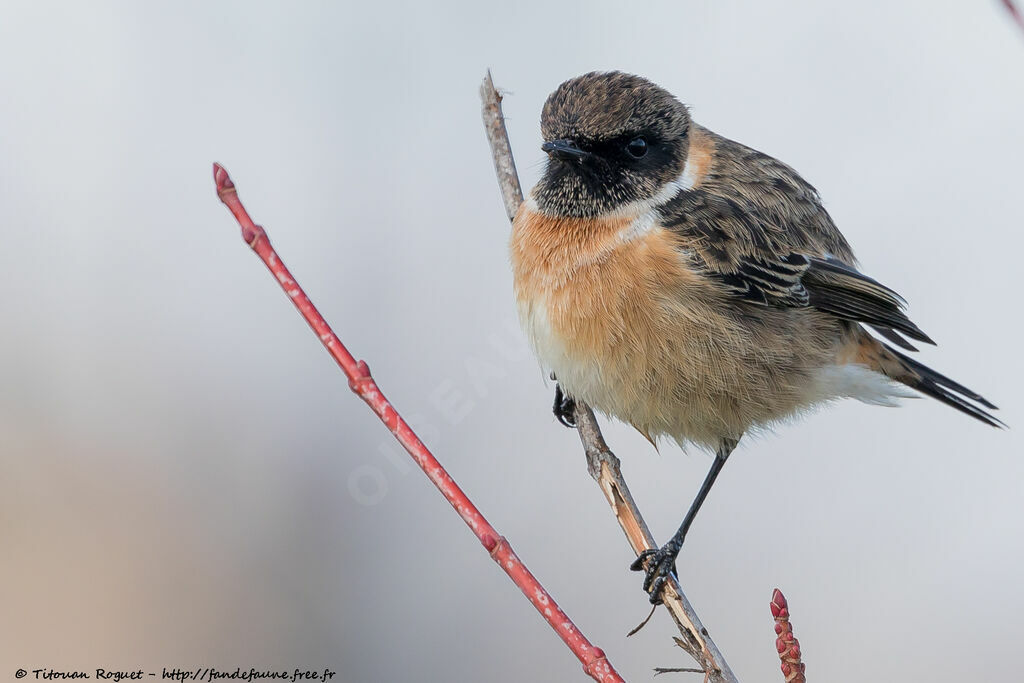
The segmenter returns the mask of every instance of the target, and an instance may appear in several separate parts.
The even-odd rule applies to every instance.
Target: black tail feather
[[[915,360],[897,351],[890,349],[906,366],[925,379],[956,392],[991,409],[995,410],[999,408],[977,393]]]
[[[887,350],[896,357],[908,372],[907,375],[894,378],[910,387],[942,402],[980,421],[997,428],[1005,428],[1007,425],[974,403],[996,411],[996,406],[977,393],[892,348],[887,346]]]

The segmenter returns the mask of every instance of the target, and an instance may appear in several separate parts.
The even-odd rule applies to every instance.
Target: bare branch
[[[523,201],[523,194],[517,173],[501,105],[502,97],[495,87],[489,69],[480,89],[482,104],[482,116],[491,150],[496,173],[509,221],[513,220],[520,205]]]
[[[214,178],[219,197],[232,213],[241,227],[243,239],[262,260],[347,377],[351,390],[364,400],[453,507],[496,562],[518,587],[581,662],[586,673],[600,683],[624,683],[601,649],[591,644],[517,556],[507,541],[490,524],[386,398],[374,380],[365,361],[355,359],[324,319],[272,247],[264,228],[254,223],[239,199],[236,188],[225,169],[220,164],[214,164]]]
[[[627,538],[633,551],[638,555],[645,550],[658,546],[638,508],[621,473],[619,460],[607,446],[592,410],[583,402],[577,400],[575,415],[578,431],[583,445],[591,475],[598,483]],[[676,642],[711,674],[709,680],[716,682],[733,682],[737,680],[683,592],[676,578],[672,575],[662,591],[663,602],[684,637]]]
[[[579,435],[583,445],[591,475],[598,483],[635,553],[657,546],[621,474],[618,459],[607,446],[592,410],[584,402],[576,400],[575,418]],[[684,638],[676,640],[700,665],[708,680],[714,683],[738,683],[736,678],[683,593],[676,579],[672,576],[666,584],[662,595],[664,603]],[[513,219],[523,198],[501,109],[501,96],[495,88],[489,70],[480,90],[483,107],[483,119],[492,151],[496,171],[509,218]]]

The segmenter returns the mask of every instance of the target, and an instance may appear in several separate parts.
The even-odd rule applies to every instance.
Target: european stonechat
[[[644,588],[656,602],[698,510],[742,434],[784,420],[818,404],[846,396],[877,405],[894,405],[913,388],[989,425],[1002,426],[988,411],[996,408],[983,397],[896,350],[916,351],[911,341],[935,343],[905,315],[902,297],[857,269],[853,251],[821,203],[817,191],[785,163],[700,127],[672,94],[641,77],[619,72],[593,72],[562,83],[547,99],[540,119],[547,169],[515,217],[510,246],[519,316],[537,355],[557,380],[555,414],[570,424],[574,398],[632,425],[652,442],[663,436],[708,448],[716,453],[711,469],[677,532],[662,548],[643,553],[631,568],[645,571]]]

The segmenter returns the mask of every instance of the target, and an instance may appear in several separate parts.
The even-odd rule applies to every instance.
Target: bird
[[[741,436],[766,429],[842,397],[889,407],[919,391],[991,426],[1006,426],[989,412],[997,408],[982,396],[910,357],[915,342],[935,344],[905,313],[906,301],[892,289],[860,271],[853,251],[823,205],[818,192],[791,167],[774,158],[711,131],[692,120],[688,107],[665,89],[638,75],[614,71],[588,73],[561,83],[543,104],[540,122],[545,169],[514,217],[509,247],[518,317],[537,358],[556,381],[554,411],[559,421],[571,427],[576,400],[633,426],[653,444],[664,438],[715,453],[709,472],[674,536],[660,548],[643,551],[630,568],[644,572],[643,588],[656,605],[697,513]]]

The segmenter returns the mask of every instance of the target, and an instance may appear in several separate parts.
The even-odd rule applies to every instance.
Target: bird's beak
[[[549,156],[565,161],[582,161],[590,157],[591,153],[583,150],[578,147],[575,141],[568,139],[560,139],[542,143],[542,151],[546,152]]]

